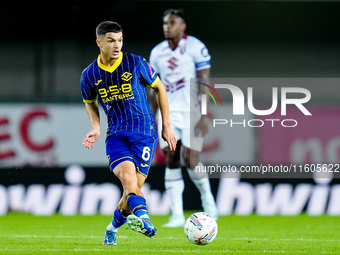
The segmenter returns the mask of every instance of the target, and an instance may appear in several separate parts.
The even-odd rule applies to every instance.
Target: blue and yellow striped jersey
[[[82,73],[80,82],[82,95],[84,103],[90,103],[94,102],[98,99],[104,110],[107,116],[108,124],[107,136],[125,130],[152,136],[157,136],[157,132],[153,114],[147,99],[146,85],[150,85],[151,87],[156,85],[159,79],[152,67],[140,56],[129,53],[122,53],[121,51],[120,56],[113,66],[109,67],[104,65],[100,62],[100,56],[86,68]]]

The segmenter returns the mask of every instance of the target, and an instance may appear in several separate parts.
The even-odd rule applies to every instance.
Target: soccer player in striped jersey
[[[183,210],[183,200],[182,196],[184,189],[184,182],[182,177],[181,162],[181,157],[191,179],[200,192],[203,209],[217,220],[218,213],[214,198],[211,191],[209,179],[207,174],[195,172],[196,166],[203,166],[199,159],[199,155],[203,146],[203,139],[208,129],[206,116],[201,116],[199,106],[197,87],[190,87],[190,78],[200,78],[204,81],[208,79],[210,75],[210,56],[208,50],[202,41],[192,36],[185,34],[186,26],[186,17],[182,9],[169,9],[164,12],[163,17],[163,27],[165,39],[151,50],[150,63],[161,78],[167,90],[171,120],[171,126],[179,142],[176,151],[171,151],[166,143],[160,140],[160,146],[163,150],[166,158],[165,181],[165,186],[167,194],[170,199],[172,215],[168,223],[163,226],[168,227],[176,227],[183,226],[185,222]],[[192,119],[193,125],[189,125]],[[160,118],[159,123],[162,123]]]
[[[100,119],[98,105],[99,101],[107,116],[108,124],[106,143],[106,152],[110,169],[121,181],[123,188],[123,195],[113,215],[113,219],[107,227],[104,237],[103,245],[116,245],[116,232],[126,221],[130,228],[152,238],[157,233],[150,220],[145,200],[141,191],[142,186],[148,174],[157,142],[157,129],[155,125],[154,117],[147,100],[146,86],[150,86],[156,91],[156,97],[161,109],[163,124],[162,130],[163,138],[174,151],[177,142],[170,125],[167,95],[164,86],[153,69],[142,57],[132,54],[122,52],[123,38],[122,28],[118,23],[110,21],[103,21],[96,27],[97,45],[100,50],[100,55],[81,74],[81,92],[92,127],[91,131],[87,133],[82,144],[89,149],[93,147],[100,134]]]

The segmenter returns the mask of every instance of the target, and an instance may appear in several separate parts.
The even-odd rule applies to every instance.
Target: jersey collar
[[[111,67],[109,67],[101,63],[100,58],[101,55],[99,54],[97,59],[97,63],[100,68],[111,73],[116,70],[116,69],[121,63],[123,58],[123,54],[121,51],[118,59]]]
[[[168,49],[169,47],[172,51],[176,51],[177,49],[178,48],[185,47],[184,45],[186,44],[186,40],[188,36],[188,35],[184,33],[182,37],[179,41],[177,47],[174,49],[173,50],[170,46],[170,44],[171,43],[167,42]]]

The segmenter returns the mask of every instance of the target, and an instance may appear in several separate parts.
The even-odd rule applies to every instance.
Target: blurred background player
[[[182,9],[167,9],[163,15],[163,27],[165,39],[151,50],[150,63],[155,70],[160,76],[166,88],[169,104],[171,126],[176,136],[178,143],[175,151],[170,151],[166,143],[160,140],[160,145],[165,155],[166,160],[165,179],[165,187],[167,194],[170,199],[172,215],[164,227],[176,227],[183,226],[185,222],[183,210],[183,198],[184,184],[181,167],[181,159],[183,161],[191,179],[200,192],[203,210],[208,213],[216,219],[218,216],[217,208],[211,190],[209,179],[207,173],[198,173],[194,170],[196,166],[203,166],[199,159],[199,155],[202,150],[203,144],[203,138],[206,134],[208,130],[208,126],[206,116],[201,116],[199,106],[197,85],[190,91],[190,78],[200,78],[205,82],[210,76],[210,56],[206,47],[201,41],[192,36],[185,34],[186,26],[186,16]],[[190,100],[194,100],[191,104],[198,106],[190,112]],[[190,125],[190,118],[195,118],[194,125]],[[158,124],[161,125],[161,120],[158,120]],[[196,138],[189,139],[193,137],[193,133]]]
[[[91,131],[87,133],[82,144],[89,149],[93,147],[100,134],[99,110],[97,100],[101,104],[108,118],[108,125],[106,143],[106,153],[110,168],[123,184],[123,194],[114,213],[112,222],[108,225],[104,238],[103,245],[116,245],[116,232],[126,221],[130,228],[151,238],[156,234],[156,230],[150,220],[145,199],[142,194],[141,188],[147,177],[157,143],[157,129],[155,125],[154,117],[147,100],[146,86],[149,85],[155,90],[160,107],[164,123],[162,133],[171,150],[174,150],[177,142],[170,124],[167,96],[164,86],[153,69],[142,57],[132,54],[122,52],[123,38],[122,28],[118,23],[110,21],[103,21],[96,27],[97,45],[100,50],[100,55],[83,72],[81,76],[81,92],[92,127]]]

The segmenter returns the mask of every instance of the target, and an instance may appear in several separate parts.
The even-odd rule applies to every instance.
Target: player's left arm
[[[148,98],[151,109],[154,115],[155,117],[158,109],[157,98],[156,100],[155,90],[151,89],[150,89],[148,94]],[[150,64],[153,68],[157,74],[159,78],[161,76],[157,73],[158,67],[157,62],[157,58],[156,49],[153,49],[150,54],[149,61]]]
[[[196,125],[195,130],[195,136],[205,136],[208,132],[208,119],[207,115],[201,115],[201,117],[199,121]],[[197,78],[200,82],[204,83],[208,83],[209,82],[210,74],[210,68],[206,68],[206,69],[197,70],[196,73]],[[207,104],[208,106],[208,101]]]
[[[153,88],[156,93],[156,99],[161,113],[162,123],[162,138],[168,143],[170,151],[174,151],[176,148],[177,141],[175,136],[171,128],[170,121],[170,116],[167,95],[167,93],[163,83],[157,75],[152,66],[143,59],[141,62],[141,74],[144,78],[147,85],[148,84]]]
[[[176,148],[177,141],[172,129],[171,130],[170,122],[170,118],[168,102],[166,90],[161,80],[159,78],[157,82],[153,87],[152,87],[156,93],[156,97],[158,105],[160,109],[162,120],[162,138],[168,143],[170,151],[174,151]]]

